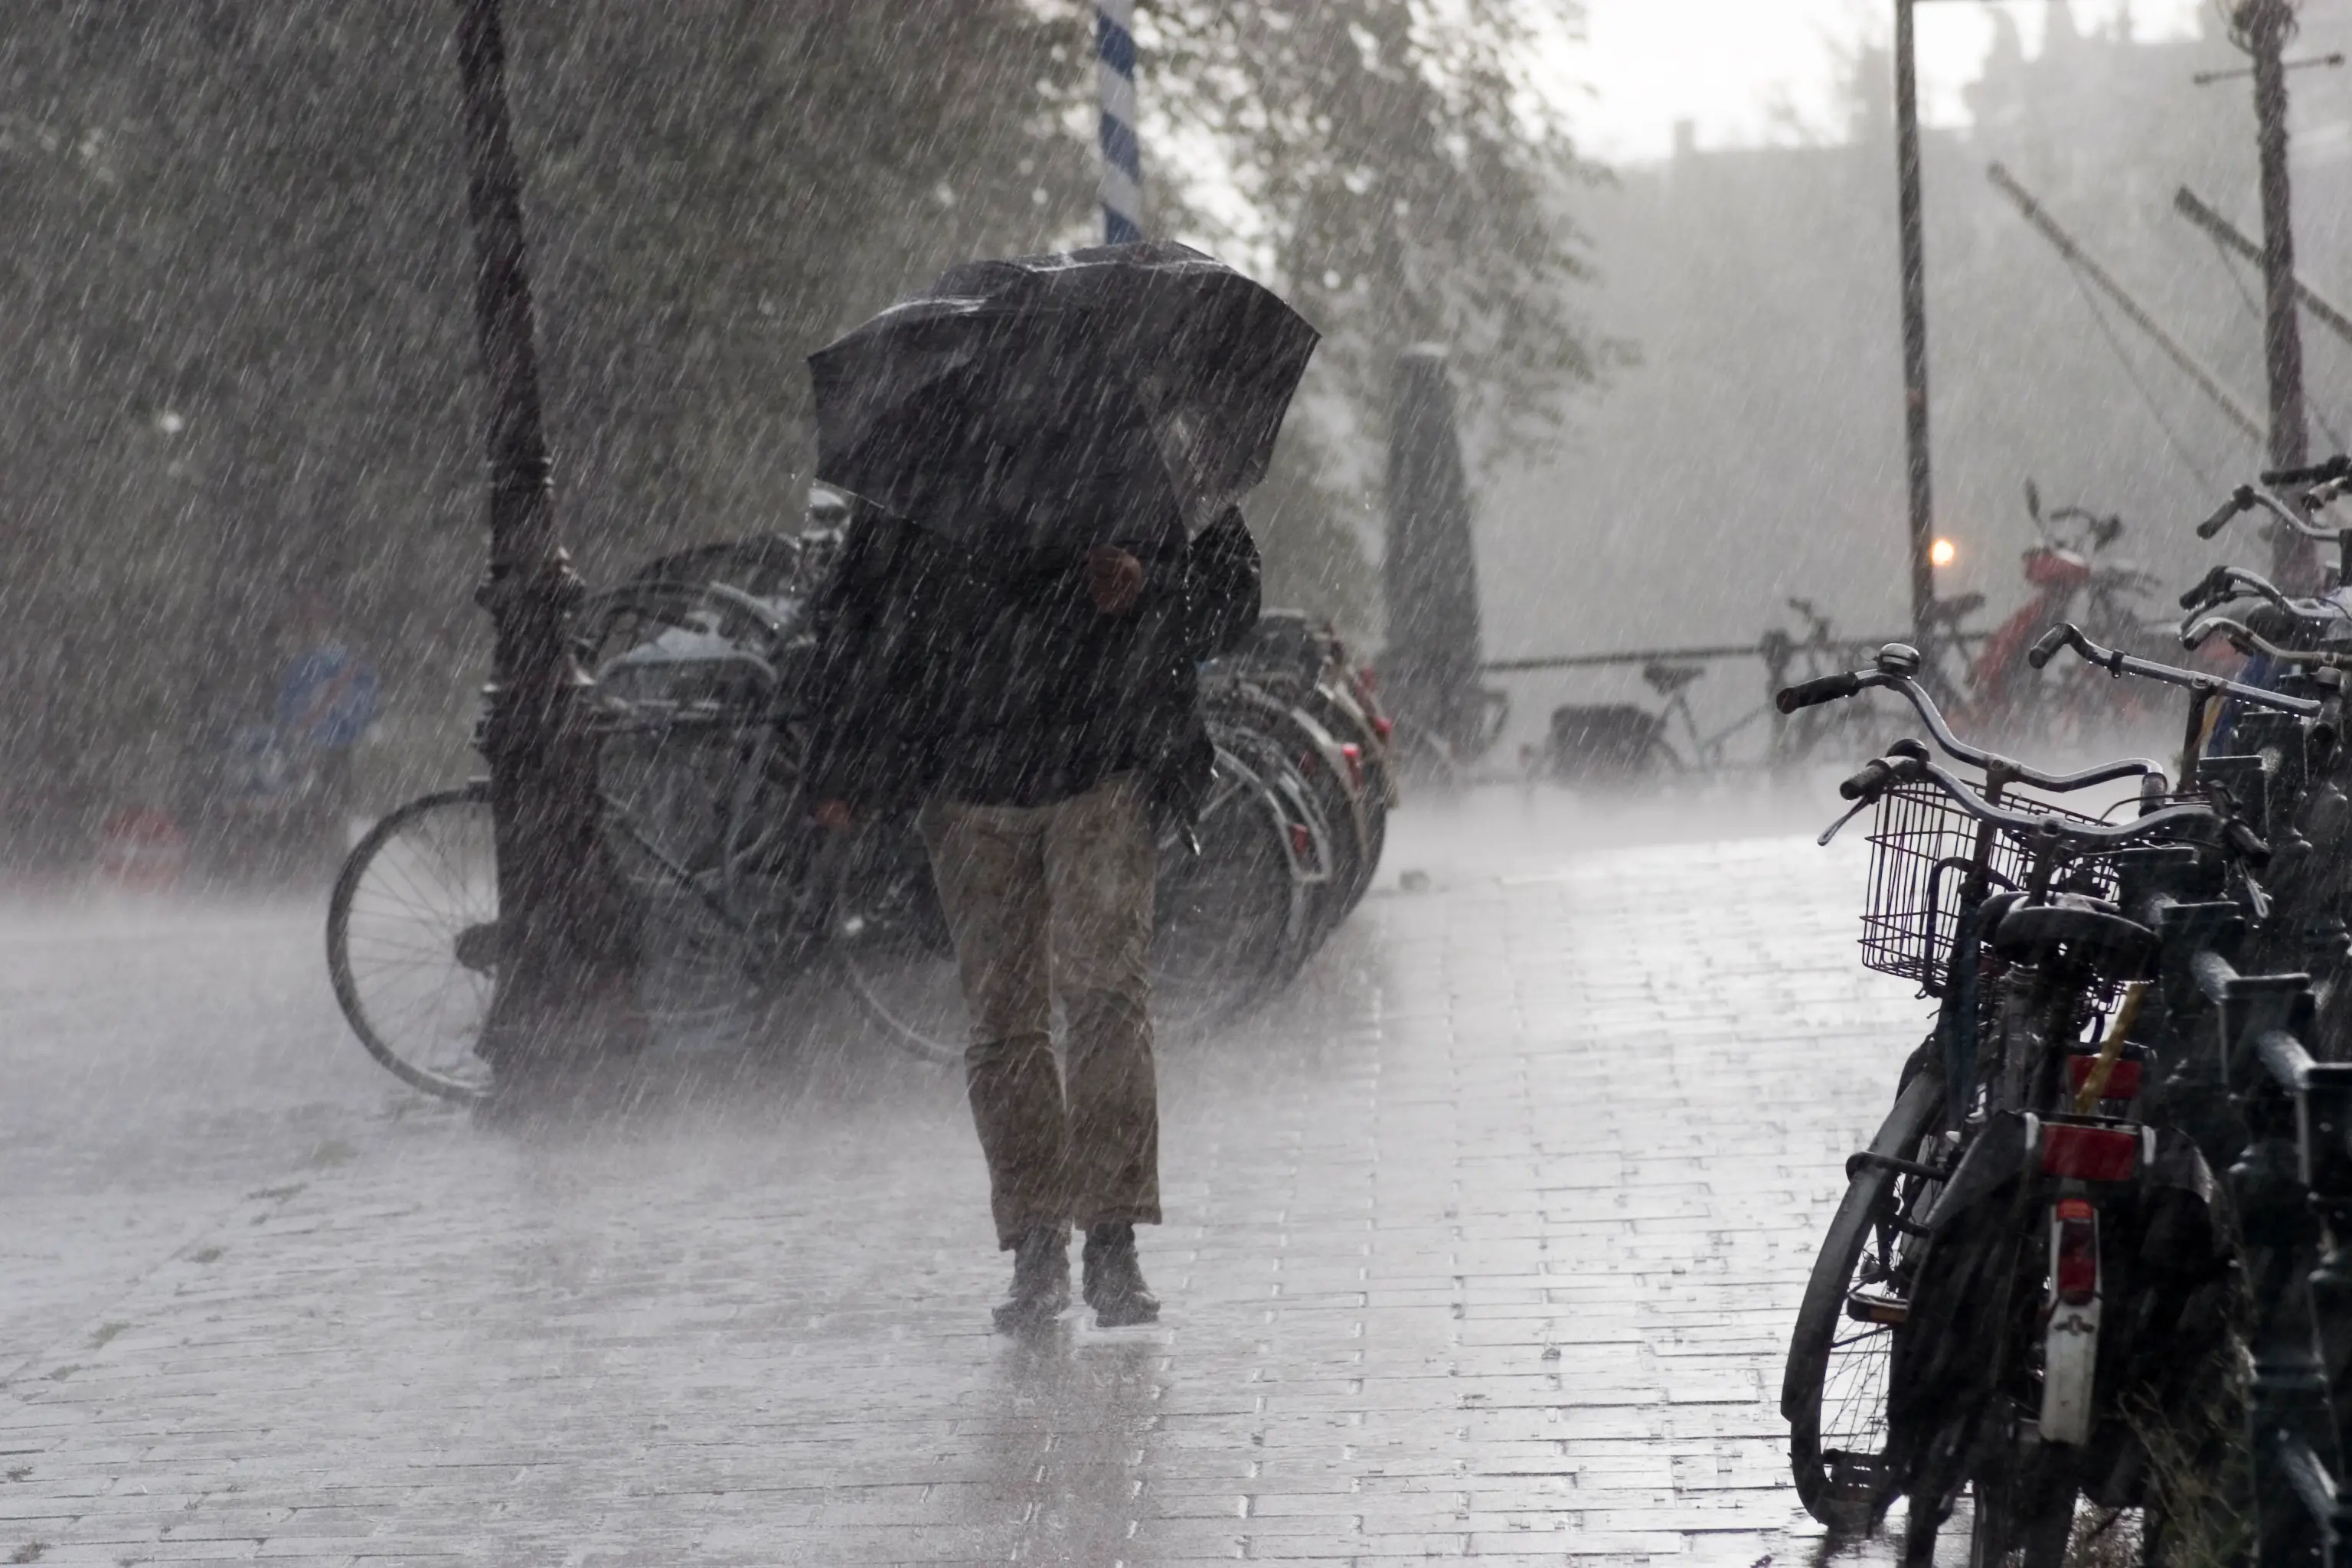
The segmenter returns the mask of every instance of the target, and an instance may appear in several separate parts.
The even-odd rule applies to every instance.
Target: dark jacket
[[[956,548],[918,525],[876,514],[853,521],[834,571],[813,598],[810,618],[817,639],[808,691],[812,734],[808,773],[812,799],[841,798],[865,813],[902,810],[935,793],[970,803],[1042,805],[1083,793],[1114,773],[1139,768],[1150,778],[1155,818],[1163,825],[1189,821],[1205,794],[1214,760],[1198,700],[1198,664],[1234,647],[1258,618],[1260,556],[1236,508],[1185,545],[1123,545],[1143,561],[1145,586],[1135,608],[1119,616],[1098,613],[1087,593],[1083,556]]]

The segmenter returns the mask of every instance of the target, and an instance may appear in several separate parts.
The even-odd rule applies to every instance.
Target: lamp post
[[[590,683],[570,651],[566,622],[583,590],[556,539],[550,457],[544,433],[516,162],[506,104],[505,54],[499,0],[456,0],[469,220],[476,258],[475,320],[487,394],[488,570],[476,598],[494,622],[494,660],[480,741],[489,772],[499,900],[499,962],[480,1049],[504,1084],[533,1076],[592,1043],[615,1021],[605,1005],[625,972],[624,922],[613,920],[598,838],[593,750],[584,724]]]

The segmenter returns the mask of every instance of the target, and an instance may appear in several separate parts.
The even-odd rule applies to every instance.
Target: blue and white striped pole
[[[1142,240],[1139,147],[1136,128],[1136,48],[1132,30],[1133,0],[1094,0],[1100,106],[1099,139],[1102,159],[1100,195],[1107,244],[1125,244]]]

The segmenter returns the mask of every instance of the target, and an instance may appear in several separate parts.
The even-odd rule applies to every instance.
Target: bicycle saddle
[[[1662,696],[1669,697],[1702,678],[1705,672],[1703,667],[1670,665],[1661,662],[1651,662],[1643,666],[1642,672],[1643,680]]]
[[[2014,905],[2002,915],[1992,932],[1991,944],[1997,954],[2011,961],[2041,966],[2062,955],[2084,965],[2104,980],[2121,981],[2152,978],[2160,941],[2153,930],[2118,914],[2078,903]]]

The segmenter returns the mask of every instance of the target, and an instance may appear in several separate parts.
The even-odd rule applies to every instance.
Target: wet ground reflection
[[[1441,820],[1402,815],[1388,881],[1290,994],[1239,1031],[1162,1050],[1166,1225],[1144,1237],[1144,1264],[1169,1308],[1157,1329],[1098,1333],[1080,1312],[1034,1341],[988,1331],[1008,1262],[989,1245],[982,1173],[954,1071],[855,1049],[665,1055],[612,1072],[567,1115],[484,1124],[405,1096],[339,1035],[301,910],[183,942],[150,927],[136,995],[112,984],[120,950],[71,933],[0,944],[0,982],[51,1009],[1,1115],[32,1134],[0,1150],[17,1202],[0,1224],[0,1444],[16,1455],[0,1542],[132,1559],[160,1542],[267,1542],[271,1555],[637,1563],[1117,1562],[1463,1555],[1507,1560],[1798,1561],[1815,1548],[1786,1486],[1773,1394],[1786,1320],[1850,1139],[1874,1117],[1916,1006],[1863,980],[1849,960],[1853,868],[1787,838],[1598,846],[1627,833],[1505,796]],[[1427,870],[1428,891],[1396,890],[1403,868]]]

